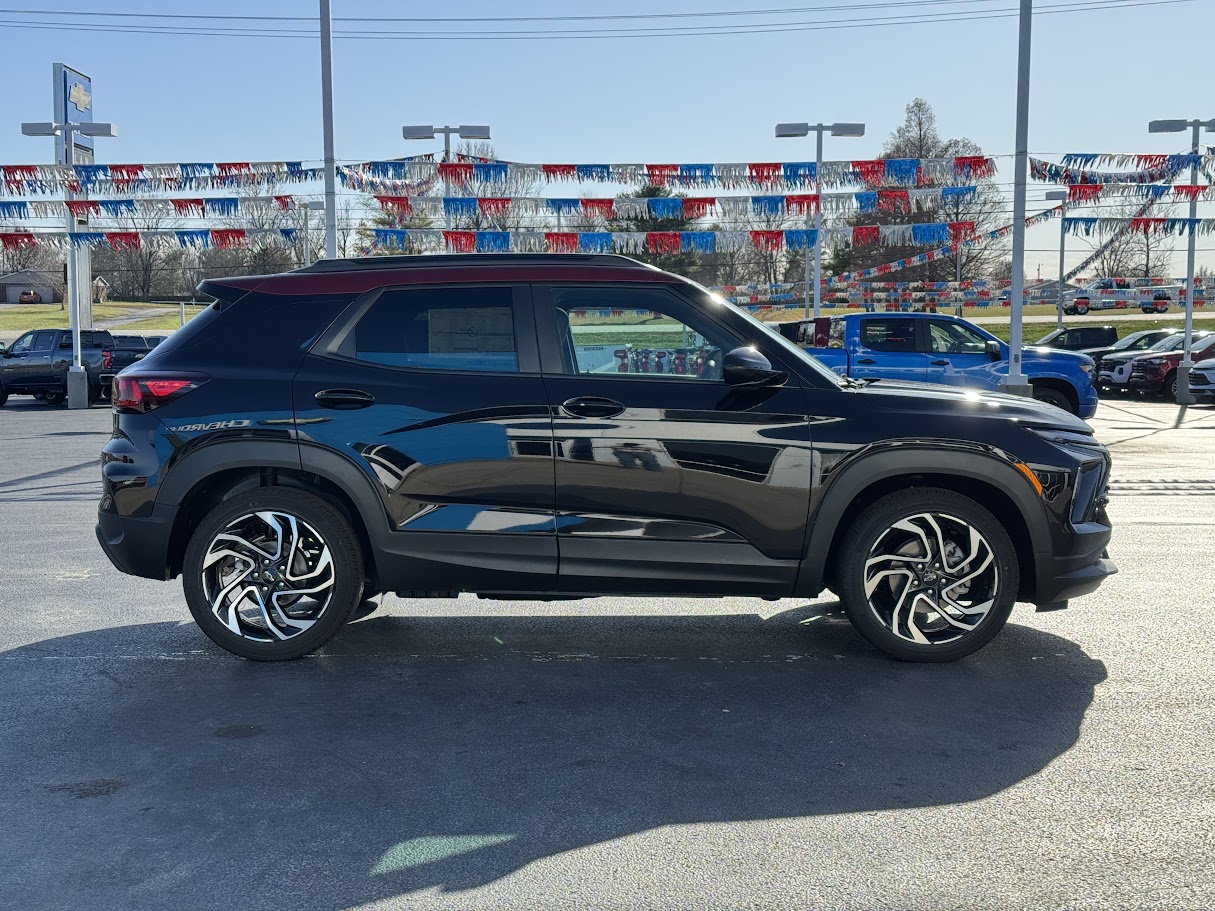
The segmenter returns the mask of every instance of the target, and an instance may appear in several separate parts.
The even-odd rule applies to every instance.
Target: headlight
[[[1080,369],[1087,374],[1091,375],[1094,368],[1094,364],[1082,364],[1080,365]]]
[[[1143,361],[1145,366],[1158,366],[1162,365],[1165,361],[1161,358],[1148,358]]]

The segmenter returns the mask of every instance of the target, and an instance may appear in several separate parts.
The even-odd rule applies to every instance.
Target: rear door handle
[[[577,397],[566,400],[561,407],[567,413],[575,416],[591,418],[607,418],[616,416],[624,412],[625,408],[624,404],[610,399],[598,397]]]
[[[930,362],[931,365],[936,366],[947,366],[951,363],[946,359],[938,359]]]
[[[871,365],[876,363],[876,360],[872,358],[860,358],[855,362],[859,365]]]
[[[349,389],[330,389],[317,392],[313,398],[323,407],[342,410],[359,409],[374,404],[375,400],[371,394],[361,390]]]

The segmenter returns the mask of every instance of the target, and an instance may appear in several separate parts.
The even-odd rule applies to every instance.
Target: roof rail
[[[391,255],[329,259],[321,259],[306,267],[293,271],[297,273],[324,273],[369,270],[388,270],[412,268],[440,267],[445,265],[482,266],[561,264],[584,266],[635,266],[654,268],[628,257],[615,254],[543,253],[483,253],[472,254]]]

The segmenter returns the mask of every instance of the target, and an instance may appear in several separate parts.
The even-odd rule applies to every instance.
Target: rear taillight
[[[112,399],[113,410],[120,413],[147,413],[195,389],[208,379],[203,376],[145,376],[135,375],[127,376],[121,374],[113,380]]]
[[[101,353],[102,361],[102,369],[112,369],[112,351],[103,350]]]

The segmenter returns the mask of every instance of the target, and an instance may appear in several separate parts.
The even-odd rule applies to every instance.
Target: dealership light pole
[[[1195,273],[1197,218],[1197,197],[1191,192],[1188,217],[1187,275],[1183,356],[1177,372],[1177,402],[1182,405],[1193,404],[1194,400],[1189,391],[1189,381],[1192,365],[1193,317],[1195,286]],[[1197,157],[1199,153],[1200,133],[1202,129],[1215,133],[1215,120],[1193,120],[1172,119],[1150,121],[1148,128],[1150,133],[1182,132],[1188,129],[1192,129],[1191,153]],[[1196,157],[1191,168],[1191,186],[1198,185],[1198,162]]]
[[[803,137],[813,131],[816,135],[816,159],[815,178],[817,202],[815,206],[814,222],[815,238],[813,257],[813,316],[819,318],[821,310],[821,235],[822,231],[821,202],[822,185],[820,172],[822,165],[824,131],[838,137],[862,137],[866,126],[862,123],[812,124],[801,122],[797,123],[780,123],[775,126],[775,137],[780,138]],[[810,286],[810,258],[808,248],[805,259],[805,315],[809,318],[811,297]],[[810,224],[810,218],[807,214],[807,229]]]
[[[332,23],[330,0],[320,0],[320,36],[324,165],[325,232],[327,258],[337,258],[336,194],[336,170],[333,113],[332,32]]]
[[[82,289],[77,264],[77,251],[68,236],[65,295],[68,302],[72,340],[73,356],[67,377],[68,408],[89,408],[88,381],[82,362],[81,333],[81,294],[91,294],[91,275],[84,276]],[[64,164],[72,167],[75,163],[75,151],[74,134],[95,137],[116,137],[116,129],[112,123],[88,122],[28,122],[20,124],[23,135],[39,137],[63,137]],[[67,218],[67,227],[69,235],[76,230],[75,215],[69,210]],[[69,191],[66,198],[73,198]]]
[[[405,140],[432,140],[438,132],[444,135],[444,152],[443,163],[451,160],[451,135],[457,135],[464,140],[490,140],[490,127],[486,125],[435,126],[431,125],[408,125],[402,127],[402,135]],[[444,176],[444,198],[450,196],[451,191],[449,178]],[[451,229],[451,219],[450,214],[445,213],[445,227]]]
[[[1010,324],[1009,365],[1007,379],[999,388],[1004,392],[1032,397],[1033,389],[1022,372],[1022,363],[1025,230],[1028,160],[1028,136],[1032,0],[1020,0],[1018,53],[1012,241],[1012,270],[1010,288]]]
[[[1056,329],[1063,329],[1063,300],[1065,277],[1065,240],[1066,234],[1063,223],[1063,216],[1066,212],[1066,202],[1070,196],[1067,190],[1045,192],[1045,199],[1049,201],[1063,201],[1063,211],[1060,217],[1060,236],[1058,281],[1056,298],[1057,310]]]
[[[311,200],[298,205],[303,211],[303,266],[307,268],[311,263],[310,211],[326,209],[326,202]]]

